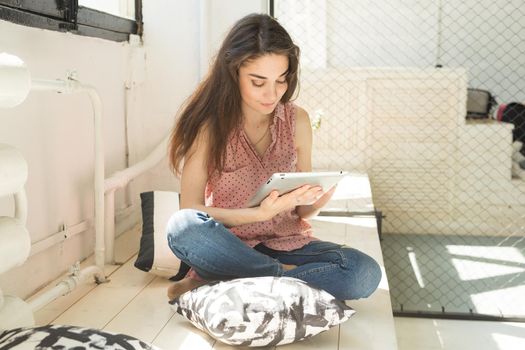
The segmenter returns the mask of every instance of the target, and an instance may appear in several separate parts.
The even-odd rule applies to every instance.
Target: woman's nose
[[[273,103],[276,98],[277,94],[277,89],[275,85],[276,84],[267,84],[270,86],[266,89],[265,93],[266,97],[267,97],[272,100]]]

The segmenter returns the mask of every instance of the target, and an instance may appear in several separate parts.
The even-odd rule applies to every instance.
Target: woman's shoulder
[[[312,130],[309,116],[307,111],[303,108],[297,105],[294,105],[295,123],[295,144],[298,150],[306,147],[311,144],[311,136]]]
[[[293,113],[295,117],[295,123],[297,127],[305,126],[310,124],[310,121],[308,113],[304,108],[289,101],[291,110],[293,110]]]
[[[297,121],[295,122],[303,123],[309,121],[309,117],[307,112],[305,109],[291,101],[289,101],[281,105],[282,111],[283,116],[288,118],[293,117]]]
[[[286,118],[289,126],[290,124],[290,129],[295,136],[295,140],[296,144],[301,143],[304,135],[309,135],[311,132],[311,125],[309,116],[307,111],[303,108],[290,101],[284,104],[283,108],[285,112]]]
[[[307,111],[303,108],[297,105],[294,105],[297,122],[304,122],[310,119],[309,118]]]

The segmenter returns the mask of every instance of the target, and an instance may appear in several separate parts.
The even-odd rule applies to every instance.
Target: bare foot
[[[200,281],[195,279],[189,278],[185,278],[182,280],[174,283],[169,286],[167,291],[167,295],[170,301],[177,297],[190,290],[201,286],[209,282],[205,280]]]

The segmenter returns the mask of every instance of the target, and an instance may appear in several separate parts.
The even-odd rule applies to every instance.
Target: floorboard
[[[215,343],[215,340],[203,332],[197,329],[181,316],[177,314],[174,314],[158,334],[153,341],[153,345],[165,350],[181,350],[185,349],[192,350],[212,350]]]
[[[110,281],[99,285],[88,294],[74,304],[56,319],[52,322],[58,324],[73,325],[100,328],[102,329],[144,289],[155,277],[137,269],[133,265],[132,259],[130,259],[110,276]]]
[[[93,280],[80,285],[70,293],[59,298],[51,302],[41,309],[34,313],[35,325],[44,325],[52,323],[63,313],[74,304],[93,290],[97,285]],[[115,248],[115,258],[117,262],[127,261],[132,256],[137,253],[138,247],[138,242],[141,233],[140,231],[142,226],[138,225],[133,228],[125,232],[116,239]],[[54,287],[67,276],[67,274],[59,277],[50,283],[44,288],[36,293],[27,300],[30,301],[38,296]],[[105,265],[105,274],[110,278],[113,273],[121,266],[119,265]],[[94,257],[92,254],[80,264],[81,268],[94,265]]]
[[[166,291],[169,281],[159,277],[156,277],[138,294],[106,325],[104,329],[113,332],[131,334],[140,339],[147,342],[151,342],[155,339],[159,332],[169,321],[173,317],[174,312],[169,306]]]
[[[231,349],[242,350],[242,347],[232,347],[217,341],[205,333],[195,328],[191,323],[171,309],[167,301],[166,290],[170,282],[162,278],[140,271],[133,266],[140,233],[136,231],[120,236],[115,248],[119,251],[117,259],[126,263],[107,267],[110,282],[98,286],[93,283],[82,286],[69,295],[54,301],[38,312],[39,323],[67,324],[99,328],[114,332],[129,334],[164,349],[227,350]],[[369,299],[346,302],[358,312],[348,321],[310,339],[292,344],[280,346],[283,350],[308,349],[330,350],[347,349],[396,349],[396,343],[388,291],[388,285],[385,278],[379,289]],[[383,265],[373,218],[334,218],[323,218],[312,222],[315,234],[318,238],[348,245],[368,252]],[[275,346],[260,349],[276,350]],[[84,264],[91,263],[88,259]]]

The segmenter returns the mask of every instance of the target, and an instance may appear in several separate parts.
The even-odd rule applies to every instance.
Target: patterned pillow
[[[309,338],[345,321],[356,312],[343,302],[336,299],[327,292],[311,286],[300,280],[288,277],[257,277],[237,279],[205,285],[183,294],[170,302],[175,311],[185,317],[197,327],[216,339],[230,345],[259,346],[270,346],[281,345]]]
[[[48,325],[48,326],[29,328],[19,328],[0,332],[0,349],[26,350],[33,349],[73,349],[77,350],[90,349],[121,350],[129,350],[134,349],[147,350],[154,350],[159,348],[147,344],[133,337],[127,335],[112,333],[95,329],[72,326]]]

